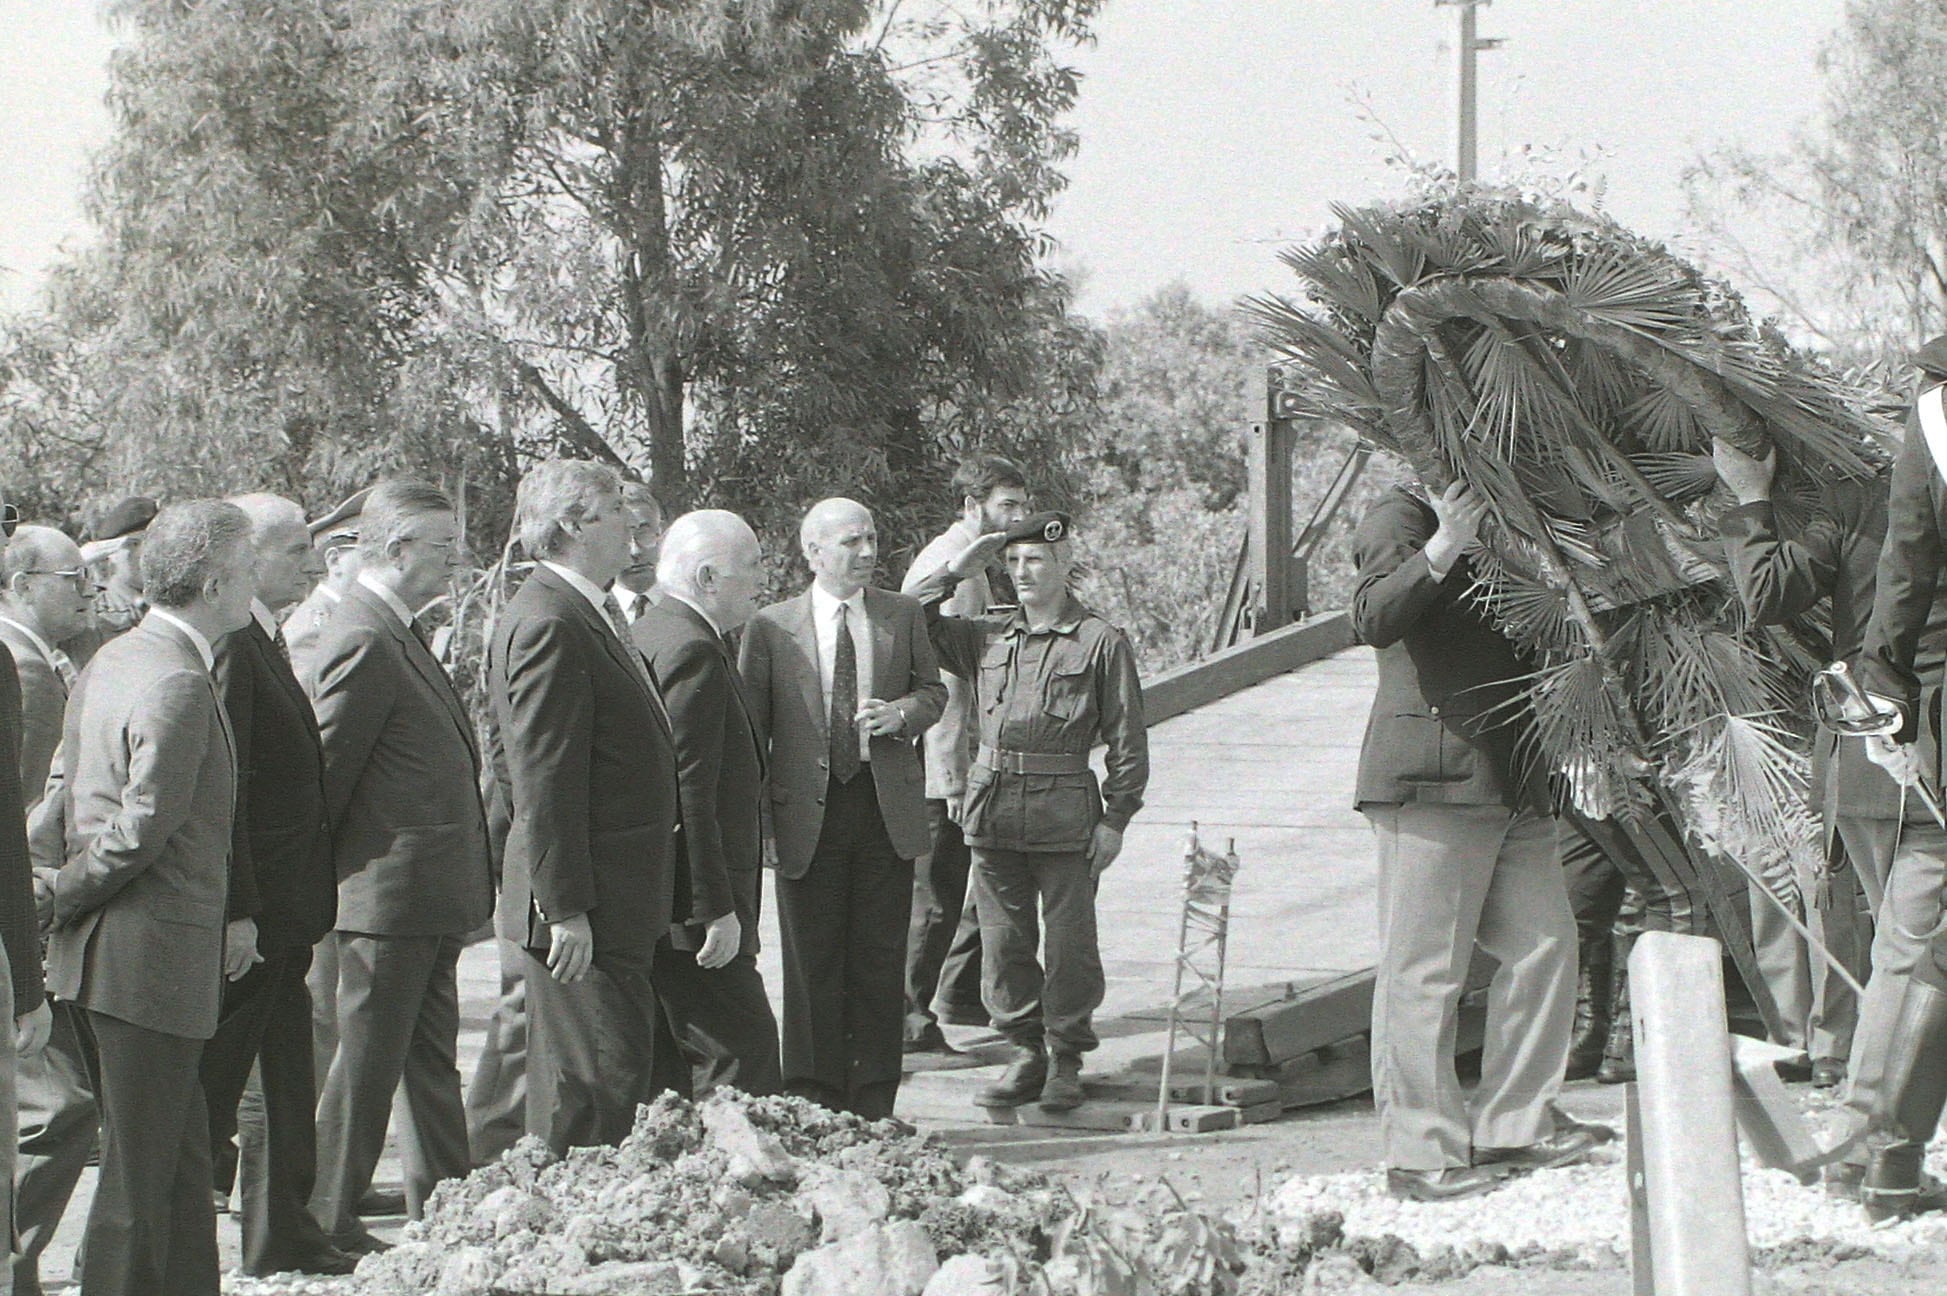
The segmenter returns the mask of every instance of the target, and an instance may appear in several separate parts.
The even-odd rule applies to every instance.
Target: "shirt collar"
[[[321,583],[317,588],[317,592],[325,596],[330,603],[337,603],[342,601],[342,594],[328,586]]]
[[[394,591],[379,581],[369,572],[361,571],[357,578],[359,584],[376,595],[399,619],[404,627],[411,630],[414,620],[413,614]]]
[[[599,586],[580,574],[560,564],[542,559],[538,565],[552,572],[568,584],[591,604],[595,610],[606,618],[607,593]]]
[[[200,632],[187,622],[163,608],[151,605],[147,615],[165,622],[184,633],[196,649],[207,670],[214,671],[214,652],[210,641]]]
[[[1089,610],[1070,592],[1065,595],[1065,600],[1061,613],[1044,633],[1073,634]],[[1011,635],[1025,635],[1031,633],[1024,611],[1017,606],[1010,615],[1004,632]]]
[[[702,617],[720,639],[724,637],[724,631],[709,613],[693,600],[680,593],[673,590],[666,590],[665,595],[678,601],[689,607]]]
[[[814,613],[820,619],[835,618],[837,609],[841,601],[814,582],[811,591]],[[864,615],[864,588],[862,587],[842,602],[853,613]]]
[[[251,606],[252,616],[268,637],[275,639],[279,628],[275,616],[267,606],[257,599],[253,599]]]
[[[0,615],[0,622],[13,627],[27,637],[32,645],[44,659],[51,664],[54,660],[54,648],[31,627],[12,617]]]

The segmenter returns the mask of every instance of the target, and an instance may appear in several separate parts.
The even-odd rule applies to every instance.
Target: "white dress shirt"
[[[414,623],[414,614],[394,591],[367,572],[361,571],[357,578],[359,584],[374,593],[400,620],[407,630],[412,630]]]
[[[627,622],[632,625],[640,618],[641,614],[654,604],[654,600],[659,597],[654,586],[648,591],[637,592],[621,585],[619,580],[610,587],[610,593],[617,601]]]
[[[181,630],[189,639],[198,652],[207,671],[213,671],[214,663],[214,652],[210,641],[190,624],[161,607],[151,606],[148,615],[153,616]]]
[[[811,591],[813,617],[818,653],[818,664],[825,715],[830,717],[840,601],[814,582]],[[873,696],[874,667],[873,638],[867,618],[863,588],[843,601],[848,626],[854,646],[857,671],[857,700],[861,703]],[[870,761],[870,735],[859,728],[861,760]]]

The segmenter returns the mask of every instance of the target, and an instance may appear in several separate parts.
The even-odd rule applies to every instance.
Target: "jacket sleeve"
[[[938,659],[929,635],[926,618],[922,608],[903,596],[897,596],[899,608],[906,618],[905,634],[910,644],[910,691],[896,702],[904,718],[904,736],[916,737],[932,726],[940,717],[946,701],[946,690],[940,678]]]
[[[924,615],[924,624],[939,666],[970,681],[977,677],[984,636],[980,621],[946,614],[945,607],[961,580],[943,566],[921,579],[910,583],[906,595],[918,601]]]
[[[19,684],[10,660],[5,662],[0,681],[0,836],[0,919],[0,941],[4,944],[17,1017],[40,1005],[45,997],[41,949],[25,823],[25,803],[19,774],[18,751],[22,710]]]
[[[249,649],[238,638],[251,631],[248,626],[223,637],[216,646],[214,680],[233,729],[237,770],[235,811],[232,826],[232,856],[227,916],[230,921],[258,916],[262,911],[255,859],[251,849],[250,802],[253,785],[254,671],[248,659]]]
[[[1100,691],[1097,701],[1101,739],[1106,745],[1103,787],[1104,822],[1118,831],[1123,831],[1142,805],[1150,770],[1140,676],[1133,650],[1123,632],[1114,630],[1109,640],[1098,685]]]
[[[375,634],[364,632],[342,636],[323,646],[306,683],[319,727],[323,761],[326,822],[334,838],[342,833],[350,802],[380,736],[389,721],[397,694],[396,663],[386,661],[386,652]]]
[[[1904,722],[1896,738],[1905,743],[1917,736],[1922,685],[1914,669],[1915,655],[1932,607],[1943,554],[1934,500],[1938,472],[1916,416],[1909,416],[1907,434],[1890,482],[1887,533],[1877,572],[1874,605],[1862,647],[1859,668],[1862,684],[1869,690],[1899,702]]]
[[[22,701],[22,712],[19,765],[23,796],[31,794],[37,801],[44,788],[52,755],[61,741],[61,726],[66,704],[66,696],[59,679],[51,667],[38,659],[17,664]]]
[[[531,891],[545,921],[555,922],[589,912],[597,903],[591,848],[589,789],[595,705],[592,681],[576,628],[561,618],[531,618],[511,627],[500,666],[505,686],[493,690],[516,825],[530,852]]]
[[[740,645],[738,668],[743,681],[758,740],[768,753],[770,745],[772,698],[773,651],[770,639],[773,627],[766,618],[754,617],[747,625]]]
[[[185,670],[172,672],[155,681],[134,703],[120,739],[127,747],[127,769],[116,812],[87,841],[83,850],[65,864],[56,883],[54,925],[62,926],[109,901],[157,860],[169,838],[188,820],[193,808],[197,773],[205,755],[216,704],[204,679]]]
[[[1354,535],[1356,578],[1351,611],[1354,632],[1359,641],[1376,648],[1389,647],[1407,634],[1438,598],[1443,581],[1433,573],[1423,551],[1436,528],[1431,510],[1400,490],[1384,495],[1361,522]]]
[[[1741,505],[1726,512],[1719,521],[1735,586],[1747,617],[1753,625],[1775,625],[1802,614],[1831,594],[1838,576],[1847,530],[1835,514],[1833,492],[1828,491],[1797,541],[1786,541],[1779,538],[1774,507],[1769,500]]]
[[[706,924],[736,910],[721,830],[718,795],[723,764],[726,712],[736,705],[722,652],[706,641],[690,639],[659,655],[652,661],[674,734],[685,846],[689,861],[691,913],[677,916],[679,922]]]

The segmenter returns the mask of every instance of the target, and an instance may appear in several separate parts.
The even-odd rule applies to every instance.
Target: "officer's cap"
[[[143,533],[159,511],[157,500],[147,497],[128,497],[117,503],[89,530],[87,541],[82,546],[83,561],[90,563],[129,544]]]
[[[307,524],[314,543],[320,542],[335,545],[355,542],[359,538],[362,510],[372,488],[368,487],[351,495],[329,512]]]
[[[1066,513],[1051,510],[1036,513],[1024,518],[1006,531],[1006,544],[1024,543],[1052,544],[1072,538],[1072,520]]]

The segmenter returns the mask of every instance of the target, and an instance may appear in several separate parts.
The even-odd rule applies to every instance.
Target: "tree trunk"
[[[684,402],[687,373],[681,342],[681,310],[669,240],[663,173],[664,157],[655,87],[638,83],[630,87],[630,107],[616,132],[618,169],[613,190],[616,206],[615,231],[625,248],[622,272],[623,311],[630,339],[625,362],[619,366],[619,381],[644,413],[650,453],[649,478],[660,501],[673,514],[685,511],[691,504],[684,452]]]

